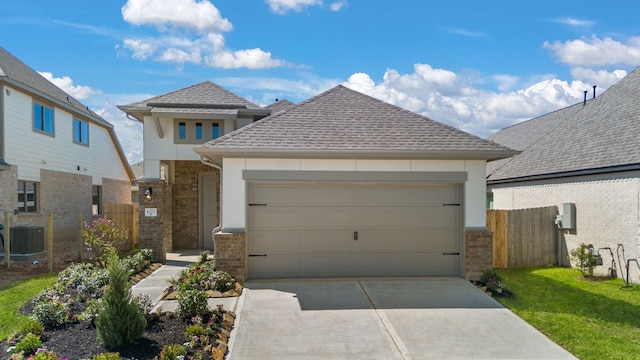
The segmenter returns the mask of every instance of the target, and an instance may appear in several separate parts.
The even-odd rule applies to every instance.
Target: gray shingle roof
[[[127,105],[125,107],[209,107],[232,108],[262,109],[261,107],[229,91],[210,81],[207,80],[200,83],[157,96],[138,102]]]
[[[351,154],[365,154],[408,155],[439,158],[498,158],[514,155],[513,150],[467,133],[339,85],[334,88],[281,112],[276,113],[215,140],[196,148],[196,152],[213,156],[224,154],[256,154],[277,153],[292,154],[330,153],[345,156]]]
[[[571,173],[609,171],[623,167],[636,166],[640,165],[640,103],[638,99],[638,89],[640,89],[640,66],[619,82],[585,105],[580,103],[556,112],[532,120],[522,126],[515,126],[501,131],[492,137],[494,141],[506,145],[528,138],[532,140],[530,144],[525,144],[524,151],[499,167],[490,166],[492,171],[488,177],[488,181],[504,181],[535,177],[556,177]],[[542,130],[548,125],[548,131]]]
[[[295,104],[290,101],[286,99],[281,99],[283,100],[277,100],[273,103],[266,106],[265,105],[265,109],[267,109],[271,110],[274,114],[280,111],[285,110],[295,105]]]
[[[110,127],[111,125],[98,115],[74,98],[62,90],[0,46],[0,81],[3,80],[13,82],[18,86],[23,86],[31,90],[31,92],[40,93],[40,96],[47,97],[63,106],[89,117]]]

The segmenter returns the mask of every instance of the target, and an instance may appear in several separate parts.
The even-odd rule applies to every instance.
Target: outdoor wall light
[[[153,191],[152,187],[148,187],[146,191],[145,192],[145,196],[146,200],[151,200],[152,198]]]

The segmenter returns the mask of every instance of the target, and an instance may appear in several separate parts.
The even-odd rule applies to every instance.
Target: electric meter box
[[[576,208],[575,203],[563,203],[563,208],[561,224],[561,229],[576,229]]]

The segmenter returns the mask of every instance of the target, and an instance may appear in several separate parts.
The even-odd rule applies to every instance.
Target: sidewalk
[[[152,312],[160,312],[175,311],[177,308],[177,300],[162,300],[163,293],[170,285],[170,280],[179,278],[181,271],[199,260],[200,254],[200,250],[187,250],[185,251],[166,253],[167,261],[159,268],[150,275],[131,287],[132,296],[143,295],[149,296],[152,302],[153,306]],[[232,311],[236,310],[238,298],[233,296],[232,298],[212,298],[208,300],[209,308],[213,309],[219,304],[223,304],[223,309]]]

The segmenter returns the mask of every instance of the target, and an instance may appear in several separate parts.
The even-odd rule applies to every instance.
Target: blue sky
[[[208,79],[263,106],[283,98],[298,102],[341,84],[485,138],[501,128],[580,101],[585,90],[602,92],[640,64],[640,2],[630,0],[612,1],[468,1],[280,0],[132,0],[76,1],[20,0],[0,3],[0,45],[111,122],[131,163],[142,160],[142,125],[127,119],[117,107],[198,83]]]

